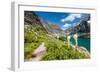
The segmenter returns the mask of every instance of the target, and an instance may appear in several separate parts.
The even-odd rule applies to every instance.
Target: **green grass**
[[[84,55],[86,54],[81,53],[76,50],[72,48],[68,48],[67,43],[63,37],[61,37],[58,39],[57,39],[53,37],[48,36],[46,32],[44,31],[43,27],[42,27],[38,25],[34,24],[32,25],[25,25],[24,32],[24,46],[25,44],[24,49],[24,58],[26,59],[30,59],[32,56],[32,52],[43,42],[44,42],[47,50],[47,54],[43,56],[42,60],[58,60],[73,59],[81,59],[88,58]]]
[[[50,39],[52,40],[48,40],[47,44],[46,42],[47,51],[48,53],[44,56],[42,60],[59,60],[72,59],[82,59],[87,58],[84,54],[79,52],[76,50],[72,48],[68,48],[67,43],[65,43],[59,40],[55,39]]]

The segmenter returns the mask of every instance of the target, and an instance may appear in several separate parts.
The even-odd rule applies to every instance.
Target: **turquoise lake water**
[[[88,38],[78,38],[78,46],[81,47],[85,47],[90,53],[90,39]],[[75,45],[75,41],[73,37],[72,36],[70,40],[73,45]]]

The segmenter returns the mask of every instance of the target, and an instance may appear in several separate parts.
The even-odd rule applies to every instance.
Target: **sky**
[[[63,30],[65,30],[71,27],[78,25],[78,22],[80,22],[80,20],[88,18],[86,17],[90,15],[89,14],[77,13],[68,13],[54,12],[34,12],[44,20],[50,23],[57,25]]]

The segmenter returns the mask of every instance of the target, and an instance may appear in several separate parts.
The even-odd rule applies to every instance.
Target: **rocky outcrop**
[[[31,23],[42,25],[41,21],[40,23],[40,18],[32,11],[25,11],[24,14],[24,21],[30,24],[33,24]]]
[[[66,30],[69,34],[70,35],[78,33],[81,37],[86,37],[87,39],[87,35],[89,39],[90,35],[89,32],[90,34],[90,14],[83,14],[82,19],[81,18],[80,22],[78,22],[76,26],[71,26],[73,27],[68,30]]]
[[[82,47],[78,47],[78,51],[85,54],[85,57],[86,55],[89,59],[90,58],[90,54],[86,48]]]
[[[90,52],[88,52],[88,50],[84,47],[80,47],[70,44],[70,48],[71,47],[79,52],[84,54],[87,58],[90,58]]]
[[[41,23],[41,19],[37,14],[36,16],[35,12],[31,11],[24,11],[24,25],[28,25],[26,24],[31,25],[35,25],[36,28],[38,24],[40,26],[42,26],[40,27],[44,29],[43,30],[47,33],[46,29],[44,27],[42,21]]]

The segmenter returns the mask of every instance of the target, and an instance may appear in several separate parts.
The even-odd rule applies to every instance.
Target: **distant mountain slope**
[[[24,22],[25,26],[27,23],[31,25],[34,25],[32,24],[37,25],[38,25],[44,28],[45,31],[49,34],[53,36],[59,36],[57,37],[61,36],[65,36],[65,32],[58,26],[52,23],[50,23],[42,19],[42,17],[39,17],[39,16],[34,13],[36,12],[30,11],[25,11],[24,14]]]
[[[66,35],[65,32],[66,31],[64,31],[56,24],[51,23],[46,21],[41,18],[40,20],[44,27],[48,33],[49,34],[55,36],[65,36]]]

